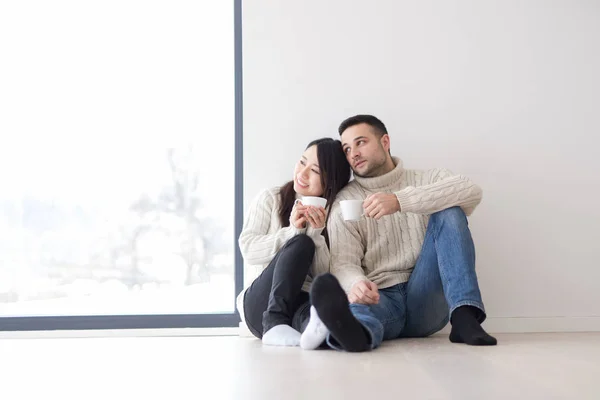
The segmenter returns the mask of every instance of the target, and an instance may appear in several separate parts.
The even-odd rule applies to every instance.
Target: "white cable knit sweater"
[[[377,284],[378,288],[386,288],[400,283],[407,282],[419,256],[424,241],[429,215],[454,206],[460,206],[469,216],[481,201],[482,189],[463,175],[455,175],[446,169],[418,170],[405,170],[401,160],[394,157],[395,169],[381,177],[367,178],[357,177],[340,192],[332,208],[328,226],[331,250],[331,271],[338,279],[344,289],[348,292],[356,282],[367,279]],[[401,211],[385,216],[378,220],[364,217],[356,222],[345,222],[342,217],[339,201],[353,199],[365,199],[370,195],[377,192],[395,193],[400,205]]]
[[[245,322],[243,304],[244,295],[248,287],[262,272],[285,243],[294,236],[304,233],[311,237],[316,247],[315,253],[309,274],[304,282],[302,290],[308,292],[312,282],[312,278],[329,271],[329,251],[324,238],[321,234],[324,229],[313,229],[308,223],[305,229],[298,229],[291,225],[283,228],[279,219],[279,211],[281,200],[279,193],[281,187],[275,187],[261,192],[253,201],[246,215],[239,241],[240,250],[245,261],[244,272],[244,289],[237,298],[236,305],[243,322]]]

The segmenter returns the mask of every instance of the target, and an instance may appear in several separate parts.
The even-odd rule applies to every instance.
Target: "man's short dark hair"
[[[384,135],[388,134],[387,130],[383,122],[376,117],[372,115],[358,115],[348,118],[341,123],[338,129],[340,137],[344,131],[349,128],[356,125],[362,124],[366,124],[372,127],[376,134],[381,137]]]

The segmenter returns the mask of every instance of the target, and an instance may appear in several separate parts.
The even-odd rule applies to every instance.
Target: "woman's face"
[[[319,197],[323,195],[324,190],[321,181],[321,173],[318,162],[317,153],[317,146],[313,145],[306,150],[296,164],[294,171],[294,180],[293,178],[295,192],[303,196],[315,196]]]

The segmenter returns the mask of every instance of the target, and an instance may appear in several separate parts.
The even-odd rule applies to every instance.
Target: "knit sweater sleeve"
[[[408,186],[401,190],[395,193],[401,208],[401,212],[410,212],[418,214],[431,214],[455,206],[460,206],[464,211],[466,215],[470,215],[482,199],[482,189],[465,176],[461,175],[455,175],[447,169],[434,169],[427,171],[424,175],[425,184],[421,186]]]
[[[315,244],[315,252],[313,260],[313,264],[315,267],[315,271],[312,271],[318,274],[324,273],[330,271],[330,251],[325,240],[325,238],[322,234],[324,228],[313,229],[309,224],[306,230],[306,234],[312,239]]]
[[[273,233],[268,233],[273,213],[275,207],[279,207],[279,203],[272,191],[266,190],[258,195],[253,201],[247,213],[239,240],[239,244],[240,250],[245,261],[250,264],[264,264],[269,263],[283,245],[291,238],[300,233],[304,233],[305,229],[298,229],[291,225],[280,229]]]
[[[356,222],[348,222],[344,221],[341,213],[341,209],[337,201],[332,208],[328,229],[330,245],[330,264],[331,272],[338,280],[345,291],[349,292],[353,285],[362,280],[367,280],[362,265],[362,261],[365,251]]]

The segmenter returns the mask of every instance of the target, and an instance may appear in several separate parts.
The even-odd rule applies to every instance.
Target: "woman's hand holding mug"
[[[308,206],[305,212],[306,219],[312,227],[314,229],[320,229],[325,227],[326,217],[327,213],[325,209],[322,207]]]
[[[290,217],[290,224],[298,229],[302,229],[306,227],[307,217],[306,219],[305,212],[307,207],[303,205],[299,200],[294,203]]]

